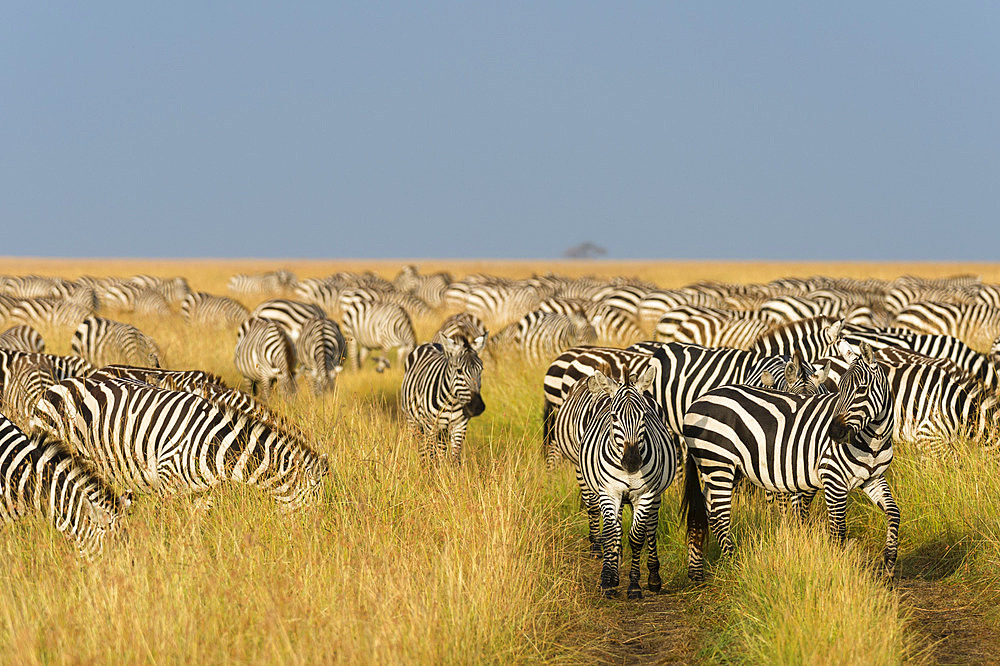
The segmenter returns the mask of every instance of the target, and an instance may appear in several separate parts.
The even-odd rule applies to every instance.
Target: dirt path
[[[916,637],[919,645],[925,646],[931,662],[942,664],[1000,664],[1000,627],[985,616],[986,602],[970,590],[940,582],[917,579],[904,579],[898,583],[897,588],[900,592],[902,602],[911,614],[912,620],[908,628]]]

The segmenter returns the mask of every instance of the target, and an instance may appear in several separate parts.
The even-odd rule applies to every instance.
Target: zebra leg
[[[656,496],[647,513],[646,535],[649,550],[647,562],[648,576],[648,588],[651,592],[658,593],[662,587],[662,581],[659,573],[660,565],[658,556],[657,539],[657,533],[659,518],[659,511],[661,500],[661,496]]]
[[[451,424],[450,430],[450,444],[452,461],[457,465],[461,464],[461,456],[462,450],[466,436],[467,422],[463,421],[459,421]]]
[[[621,498],[600,494],[599,499],[603,521],[603,533],[602,537],[603,553],[603,562],[601,578],[601,588],[606,596],[614,596],[619,582],[619,567],[622,531],[620,518]]]
[[[808,490],[795,493],[792,497],[791,503],[800,522],[806,522],[808,518],[810,505],[816,495],[817,490]]]
[[[846,487],[840,479],[830,477],[824,481],[824,492],[828,510],[828,525],[830,534],[842,544],[846,541],[846,502],[848,491]]]
[[[715,470],[704,478],[709,524],[716,537],[725,556],[732,556],[734,552],[734,544],[731,537],[730,528],[732,498],[734,486],[734,470],[727,468]]]
[[[597,495],[588,488],[583,478],[579,465],[578,464],[576,472],[577,482],[581,489],[581,500],[588,514],[588,536],[590,544],[590,551],[593,557],[601,557],[602,553],[602,549],[600,536],[601,518],[601,510]]]
[[[360,367],[360,354],[359,345],[355,337],[352,334],[347,341],[347,355],[350,360],[352,370],[357,371]]]
[[[898,531],[900,519],[899,509],[892,495],[891,490],[884,476],[867,480],[861,487],[870,500],[886,514],[888,526],[886,543],[883,560],[883,575],[891,580],[894,574],[894,567],[896,559],[898,546]]]
[[[628,534],[631,551],[631,563],[627,593],[628,599],[637,599],[642,597],[641,588],[639,583],[641,574],[641,557],[646,544],[646,533],[649,523],[649,514],[658,515],[658,503],[655,498],[644,498],[634,504],[632,523]]]

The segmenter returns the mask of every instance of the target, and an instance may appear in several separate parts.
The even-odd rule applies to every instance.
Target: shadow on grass
[[[360,408],[366,408],[382,414],[396,421],[403,422],[404,416],[399,405],[399,400],[398,389],[391,390],[379,387],[373,387],[370,392],[354,394],[352,398]]]
[[[941,580],[956,572],[963,564],[968,555],[975,549],[975,542],[973,537],[967,534],[943,536],[923,544],[918,548],[900,557],[897,562],[897,569],[899,577],[931,581]]]

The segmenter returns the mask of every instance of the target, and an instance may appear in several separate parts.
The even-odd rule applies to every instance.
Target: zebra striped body
[[[838,393],[807,397],[759,388],[728,386],[712,390],[690,404],[682,425],[689,458],[684,500],[688,509],[689,577],[702,580],[703,543],[709,521],[726,555],[733,551],[729,528],[733,484],[740,473],[753,483],[772,492],[805,494],[804,509],[815,492],[823,488],[829,512],[829,526],[833,535],[843,541],[847,532],[844,520],[847,494],[859,486],[887,515],[889,524],[884,557],[885,572],[891,577],[896,557],[899,514],[884,474],[892,459],[893,400],[885,372],[873,359],[870,347],[862,346],[862,355],[851,358],[850,370],[842,377]],[[698,478],[705,484],[704,495],[700,489]]]
[[[523,352],[529,361],[535,363],[558,354],[569,348],[584,344],[593,344],[596,340],[596,331],[584,316],[576,314],[567,315],[540,311],[533,311],[521,318],[517,323],[513,337],[513,341]]]
[[[72,342],[72,351],[98,367],[114,363],[122,363],[155,367],[160,367],[159,349],[154,341],[134,326],[98,317],[89,317],[82,322],[75,331]]]
[[[296,342],[296,349],[300,372],[305,375],[315,396],[334,390],[337,377],[342,369],[342,363],[346,348],[345,339],[336,323],[323,316],[306,320],[301,327],[301,333]]]
[[[259,318],[249,318],[240,326],[234,356],[234,363],[244,378],[244,390],[252,395],[257,395],[258,387],[264,400],[269,399],[273,388],[276,384],[286,396],[294,394],[296,389],[294,377],[296,361],[295,350],[283,328],[275,322]]]
[[[43,352],[45,345],[42,335],[36,330],[30,326],[24,325],[19,325],[8,329],[0,334],[0,349],[28,352]]]
[[[481,376],[483,365],[477,354],[464,338],[445,338],[442,345],[430,343],[420,345],[409,354],[406,360],[400,396],[401,406],[409,426],[421,433],[421,455],[426,461],[438,457],[443,458],[449,453],[454,462],[460,462],[468,421],[486,410],[481,395]],[[429,441],[432,437],[436,438],[434,445]]]
[[[194,394],[163,389],[137,381],[101,374],[87,379],[67,379],[50,388],[38,403],[32,428],[57,435],[113,484],[142,493],[170,494],[204,492],[227,480],[253,485],[270,494],[284,509],[294,509],[316,499],[328,466],[326,456],[320,456],[299,439],[275,425],[217,405]]]
[[[619,565],[622,533],[621,512],[623,503],[628,502],[633,506],[633,518],[629,533],[632,557],[627,594],[629,598],[640,598],[640,557],[648,544],[648,588],[656,593],[661,587],[656,537],[661,495],[672,482],[676,472],[677,451],[656,404],[643,393],[655,380],[655,369],[649,368],[633,383],[628,379],[620,385],[599,372],[588,380],[588,388],[602,397],[591,411],[582,435],[579,468],[587,494],[584,499],[593,529],[598,511],[603,520],[601,540],[603,555],[601,586],[606,594],[612,594],[619,582]]]
[[[70,377],[87,376],[98,369],[80,356],[62,356],[43,353],[14,351],[0,349],[0,385],[5,385],[15,374],[14,367],[22,358],[29,366],[42,366],[50,368],[56,381]]]
[[[200,326],[225,327],[236,327],[250,315],[248,309],[240,303],[228,297],[217,296],[202,292],[194,292],[187,295],[181,303],[181,315],[188,324]]]
[[[105,538],[116,531],[119,519],[130,503],[127,498],[118,499],[108,486],[71,455],[62,443],[40,434],[28,436],[9,420],[0,414],[0,518],[7,523],[34,512],[43,516],[75,543],[82,555],[91,558],[101,553]]]
[[[34,406],[45,390],[58,381],[51,362],[45,354],[25,353],[14,356],[8,371],[4,373],[3,381],[0,385],[0,394],[3,413],[20,427],[26,429],[34,410]]]
[[[293,344],[297,342],[303,326],[308,320],[313,318],[326,319],[326,314],[322,308],[314,304],[286,299],[272,299],[259,304],[251,313],[250,317],[257,317],[273,321],[281,326]]]
[[[393,303],[375,301],[361,300],[349,303],[344,309],[342,322],[345,334],[348,338],[348,355],[353,369],[358,370],[372,349],[380,349],[386,352],[397,347],[397,363],[402,366],[404,358],[416,347],[416,335],[410,317],[404,308]]]
[[[228,280],[228,289],[236,295],[253,296],[276,294],[294,288],[296,281],[295,275],[285,269],[256,274],[235,274]]]
[[[483,321],[471,313],[461,312],[449,316],[442,324],[430,341],[441,345],[445,337],[454,339],[463,338],[474,348],[477,354],[482,352],[488,337],[488,332]]]
[[[54,297],[36,297],[19,300],[13,308],[9,318],[10,322],[31,325],[45,325],[57,327],[76,326],[83,320],[94,314],[94,308]]]
[[[896,313],[891,325],[906,328],[918,333],[942,335],[946,335],[968,341],[974,341],[984,338],[995,339],[1000,331],[1000,310],[984,303],[960,304],[921,301],[911,303]]]

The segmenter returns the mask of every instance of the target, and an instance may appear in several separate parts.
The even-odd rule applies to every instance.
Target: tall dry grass
[[[314,435],[316,449],[330,454],[332,472],[319,507],[283,517],[265,496],[241,486],[220,487],[209,510],[188,499],[139,498],[126,522],[128,539],[94,565],[80,563],[68,541],[38,519],[0,528],[0,663],[270,662],[579,662],[621,606],[601,600],[586,560],[586,523],[570,468],[545,472],[540,448],[541,367],[501,358],[484,372],[485,415],[471,422],[464,466],[426,469],[418,462],[416,444],[402,426],[396,403],[402,371],[342,373],[337,395],[314,398],[305,391],[274,406]],[[708,551],[711,577],[704,588],[688,588],[682,530],[676,515],[679,493],[675,487],[666,494],[660,527],[661,561],[669,589],[683,588],[688,620],[700,625],[706,662],[839,663],[855,656],[868,663],[897,662],[905,656],[920,658],[904,599],[870,577],[884,544],[885,518],[863,500],[850,503],[848,549],[827,543],[821,500],[812,510],[819,520],[803,527],[787,524],[757,498],[740,497],[733,517],[738,554],[732,561],[721,560],[714,543]],[[902,446],[890,476],[902,513],[899,571],[903,574],[986,594],[1000,588],[1000,541],[997,502],[1000,480],[996,459],[972,442],[953,460],[919,460]],[[539,264],[530,270],[640,276],[670,287],[700,279],[755,281],[796,274],[895,275],[908,272],[933,276],[974,270],[963,266],[676,265],[599,263],[564,265]],[[235,385],[239,378],[231,359],[236,330],[189,330],[177,315],[163,319],[109,315],[140,327],[160,343],[168,367],[209,369]],[[0,272],[187,275],[195,288],[225,294],[225,281],[234,271],[273,269],[279,262],[74,264],[0,262]],[[290,264],[304,276],[370,267],[359,262]],[[72,330],[44,330],[51,352],[68,353]],[[467,268],[523,276],[528,265],[482,263]],[[467,265],[421,262],[426,271],[445,267],[460,276]],[[437,321],[417,321],[419,339],[429,339]],[[990,266],[986,279],[1000,280],[1000,270]],[[376,266],[389,278],[399,266]]]

